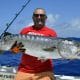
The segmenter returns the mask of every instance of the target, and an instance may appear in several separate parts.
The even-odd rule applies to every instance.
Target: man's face
[[[35,27],[38,28],[42,28],[45,24],[46,18],[47,18],[44,10],[40,9],[37,9],[34,13],[33,15],[33,19]]]

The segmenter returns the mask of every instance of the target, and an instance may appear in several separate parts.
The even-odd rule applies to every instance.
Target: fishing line
[[[12,20],[11,22],[6,24],[7,27],[6,28],[0,36],[0,40],[2,38],[8,29],[11,25],[16,19],[24,9],[30,2],[32,0],[28,0],[22,7],[21,9],[15,16]]]

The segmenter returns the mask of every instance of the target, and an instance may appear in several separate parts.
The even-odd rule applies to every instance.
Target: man
[[[23,53],[22,56],[21,62],[19,66],[17,74],[15,78],[15,80],[55,80],[53,72],[52,61],[48,59],[48,60],[39,59],[37,58]],[[57,37],[57,35],[55,31],[51,29],[46,26],[45,25],[46,20],[47,18],[45,10],[41,8],[38,8],[34,10],[32,18],[34,23],[34,25],[27,27],[23,28],[20,33],[21,34],[28,34],[35,35],[48,36]],[[18,51],[14,46],[12,49],[15,53],[16,50],[18,53]]]

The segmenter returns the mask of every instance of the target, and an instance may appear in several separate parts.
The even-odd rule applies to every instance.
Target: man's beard
[[[34,24],[36,27],[40,26],[44,26],[45,24],[45,20],[41,19],[36,19],[38,20],[34,20]]]

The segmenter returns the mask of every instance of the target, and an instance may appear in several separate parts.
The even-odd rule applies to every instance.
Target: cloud
[[[68,23],[67,23],[64,25],[67,30],[76,31],[80,31],[80,19],[76,18],[78,19],[74,19],[72,20]]]
[[[48,14],[47,18],[48,16],[46,24],[50,26],[54,26],[59,18],[60,18],[60,15],[58,14],[54,15],[52,14]]]
[[[62,27],[58,27],[57,31],[59,36],[64,37],[64,36],[67,37],[80,37],[80,35],[77,34],[80,34],[80,19],[78,18],[74,19],[73,19],[67,23],[63,23],[63,25],[59,25]]]
[[[78,28],[76,29],[80,29],[80,19],[79,18],[75,18],[77,19],[71,21],[71,25],[74,29]]]
[[[26,26],[30,26],[33,25],[33,22],[31,22]]]
[[[47,25],[53,27],[51,28],[55,29],[58,34],[58,36],[63,37],[80,37],[80,35],[77,34],[80,34],[80,18],[75,18],[71,20],[70,20],[67,22],[59,22],[61,23],[57,22],[60,20],[60,15],[55,14],[57,15],[49,14],[48,16]]]

